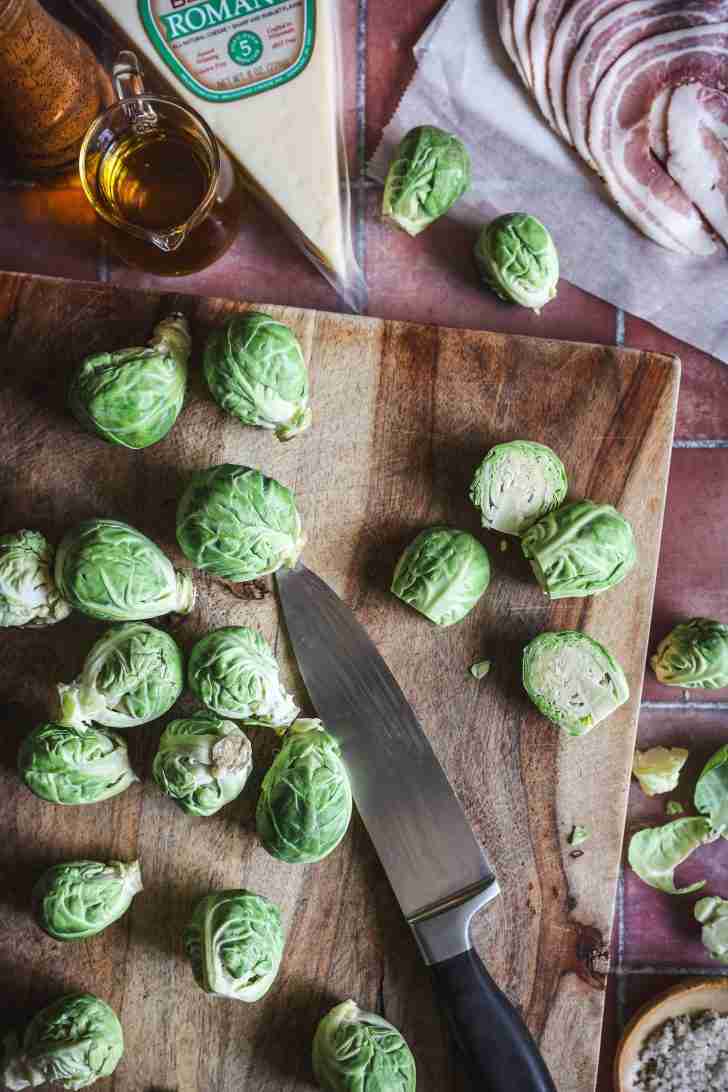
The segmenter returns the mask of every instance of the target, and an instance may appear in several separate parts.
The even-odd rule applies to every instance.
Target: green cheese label
[[[296,77],[310,60],[315,40],[315,0],[138,0],[139,13],[148,37],[163,62],[186,87],[200,97],[209,101],[226,101],[239,99],[271,89]]]

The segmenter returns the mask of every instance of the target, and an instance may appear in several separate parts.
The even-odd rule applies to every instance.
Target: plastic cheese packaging
[[[143,59],[175,93],[200,113],[241,169],[244,182],[285,227],[303,251],[352,308],[360,310],[364,296],[363,278],[353,253],[350,218],[351,200],[343,138],[340,39],[336,0],[93,0]]]

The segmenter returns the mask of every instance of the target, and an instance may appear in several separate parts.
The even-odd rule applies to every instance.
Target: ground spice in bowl
[[[708,1010],[672,1017],[661,1024],[649,1035],[639,1053],[639,1062],[631,1081],[633,1092],[728,1092],[728,1015]]]

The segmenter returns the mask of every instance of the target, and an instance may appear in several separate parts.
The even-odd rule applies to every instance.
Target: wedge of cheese
[[[244,173],[248,183],[284,220],[308,255],[345,297],[356,295],[359,272],[352,252],[348,184],[340,150],[339,116],[340,80],[337,59],[335,0],[137,0],[95,0],[144,61],[154,67],[172,89],[202,115]]]

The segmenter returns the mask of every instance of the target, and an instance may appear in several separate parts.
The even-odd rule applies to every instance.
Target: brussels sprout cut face
[[[49,625],[62,620],[70,614],[72,606],[61,597],[53,576],[53,550],[45,538],[38,532],[22,530],[18,532],[0,536],[0,627]]]
[[[622,581],[636,563],[637,553],[631,525],[617,510],[608,505],[598,505],[588,500],[568,504],[550,513],[526,531],[521,541],[524,556],[529,560],[539,584],[550,599],[587,596],[605,591]]]
[[[97,434],[104,440],[134,449],[142,449],[160,441],[173,426],[183,406],[191,342],[187,320],[180,314],[174,314],[159,322],[148,346],[96,354],[85,359],[73,377],[69,392],[69,405],[75,417],[86,430]]]
[[[336,1006],[320,1021],[313,1042],[312,1057],[314,1076],[325,1092],[416,1092],[416,1072],[414,1058],[401,1033],[385,1019],[375,1014],[363,1011],[351,1000]]]
[[[188,670],[189,688],[206,706],[221,716],[279,728],[288,726],[296,717],[298,708],[292,698],[283,688],[280,682],[278,664],[268,644],[257,631],[244,627],[226,627],[211,632],[197,642],[191,653]]]
[[[703,946],[711,957],[723,963],[728,962],[728,901],[716,896],[703,898],[697,901],[693,909],[694,915],[697,921],[703,924],[702,939]]]
[[[55,939],[62,941],[82,940],[100,933],[124,914],[129,907],[135,895],[142,890],[141,872],[138,860],[128,864],[120,862],[75,861],[57,865],[47,870],[36,884],[33,894],[38,922],[43,930]]]
[[[650,662],[658,679],[663,684],[688,688],[718,689],[728,686],[728,625],[708,619],[696,618],[677,626],[659,645]]]
[[[629,699],[629,689],[623,670],[606,648],[586,635],[576,631],[542,633],[526,646],[523,656],[523,682],[528,695],[542,714],[569,734],[577,736],[585,734]]]
[[[113,520],[93,519],[82,523],[65,535],[58,548],[55,561],[55,580],[62,594],[76,609],[95,618],[112,621],[142,620],[172,612],[189,613],[194,605],[194,589],[188,573],[176,572],[161,550],[148,538],[125,523]]]
[[[502,215],[484,227],[475,245],[475,259],[484,281],[501,299],[533,309],[538,313],[543,306],[556,296],[559,277],[559,259],[551,235],[542,223],[534,217],[524,213]]]
[[[275,858],[291,863],[309,863],[323,859],[337,846],[347,831],[352,811],[352,795],[347,771],[341,759],[338,743],[326,732],[319,720],[302,718],[295,722],[286,734],[282,747],[263,780],[256,815],[257,831],[266,850]]]
[[[257,470],[233,464],[224,464],[195,474],[180,501],[177,512],[177,538],[181,549],[194,565],[217,576],[238,582],[254,580],[283,566],[293,566],[301,553],[305,541],[293,494],[284,486]]]
[[[158,786],[188,814],[200,816],[211,816],[240,795],[252,769],[252,750],[249,740],[237,725],[204,712],[200,712],[188,718],[172,721],[163,732],[153,766],[153,776]]]
[[[459,139],[434,126],[422,126],[409,131],[393,154],[384,187],[382,214],[384,219],[393,223],[414,237],[448,211],[469,187],[471,178],[471,164],[468,152]]]
[[[74,994],[63,997],[41,1011],[30,1021],[20,1045],[14,1035],[7,1038],[3,1078],[4,1085],[13,1092],[51,1082],[71,1092],[88,1087],[100,1078],[111,1076],[124,1053],[123,1031],[114,1011],[103,1001],[90,994]]]
[[[568,487],[564,465],[555,453],[544,445],[529,441],[514,441],[497,445],[490,450],[476,471],[470,490],[472,503],[481,511],[482,526],[513,535],[521,535],[536,521],[563,503]]]
[[[205,379],[215,400],[221,408],[246,424],[272,430],[279,440],[287,440],[308,428],[311,423],[311,412],[308,406],[308,374],[302,349],[294,333],[284,324],[263,313],[253,311],[233,318],[223,327],[213,332],[207,343],[204,358]]]
[[[285,938],[279,909],[268,899],[244,890],[227,890],[208,895],[199,902],[184,935],[184,945],[197,982],[206,992],[247,1002],[257,1001],[267,993],[274,981],[281,963]]]
[[[672,791],[677,787],[681,770],[687,760],[689,752],[682,748],[653,747],[645,751],[636,750],[633,762],[633,773],[645,794],[649,796]]]
[[[29,789],[37,796],[52,803],[74,805],[94,803],[116,796],[138,779],[131,768],[125,741],[115,733],[93,727],[79,729],[47,723],[36,727],[22,743],[19,751],[18,764],[21,777]]]
[[[646,884],[670,894],[688,894],[703,888],[705,881],[701,881],[679,889],[674,884],[674,869],[690,856],[696,848],[714,840],[717,836],[712,830],[708,820],[701,818],[681,818],[660,827],[641,830],[631,837],[628,852],[628,860],[631,867]]]
[[[461,620],[475,605],[488,587],[490,576],[490,565],[486,549],[469,533],[442,526],[438,526],[422,531],[401,556],[394,572],[391,589],[394,594],[436,624],[442,626],[451,625]]]

